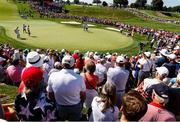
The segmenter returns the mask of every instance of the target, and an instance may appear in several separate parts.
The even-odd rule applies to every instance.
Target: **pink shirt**
[[[148,109],[146,113],[140,120],[141,121],[176,121],[175,116],[170,112],[163,108],[159,105],[155,103],[152,103],[148,104]]]
[[[12,81],[13,82],[20,82],[21,80],[21,74],[23,67],[18,66],[10,65],[7,69],[6,71],[8,75]]]

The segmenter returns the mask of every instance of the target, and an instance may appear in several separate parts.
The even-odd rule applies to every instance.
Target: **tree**
[[[93,3],[96,3],[97,5],[101,3],[101,1],[99,0],[93,0]]]
[[[102,6],[104,7],[108,6],[108,3],[105,1],[103,1]]]
[[[138,4],[134,3],[131,3],[130,6],[132,8],[138,8],[139,7]]]
[[[70,0],[67,0],[66,3],[68,5],[70,5]]]
[[[79,0],[74,0],[74,4],[79,4]]]
[[[162,10],[164,2],[162,1],[164,0],[152,0],[151,4],[152,4],[154,10]]]
[[[147,0],[136,0],[135,4],[139,7],[142,8],[144,8],[147,2]]]
[[[122,7],[122,6],[126,7],[128,4],[128,0],[113,0],[114,5],[118,7],[118,6]]]

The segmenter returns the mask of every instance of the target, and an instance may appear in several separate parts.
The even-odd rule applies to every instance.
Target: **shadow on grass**
[[[19,39],[23,40],[27,40],[27,38],[20,37],[22,38]]]
[[[31,36],[29,37],[36,38],[37,38],[37,36]]]
[[[88,30],[87,32],[90,33],[95,33],[93,32]]]

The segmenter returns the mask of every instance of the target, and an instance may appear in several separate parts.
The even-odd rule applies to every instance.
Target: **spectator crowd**
[[[18,88],[18,93],[14,102],[14,119],[24,121],[45,121],[66,120],[73,121],[77,120],[102,121],[166,121],[172,121],[179,120],[179,108],[177,103],[180,98],[179,94],[180,68],[179,62],[180,44],[179,40],[175,37],[163,36],[159,38],[154,33],[155,37],[163,41],[168,38],[171,43],[167,43],[154,47],[156,52],[141,52],[135,56],[129,56],[125,54],[115,53],[110,53],[108,52],[104,54],[97,52],[91,52],[89,51],[83,54],[78,50],[76,50],[72,53],[65,49],[60,51],[51,49],[46,50],[42,49],[30,50],[32,49],[20,49],[14,48],[7,44],[1,45],[0,52],[0,82],[19,87]],[[1,119],[7,119],[6,111],[1,112]],[[5,97],[2,93],[0,97]],[[4,107],[0,108],[3,110]]]
[[[78,50],[76,50],[72,53],[65,49],[60,50],[46,49],[24,49],[24,50],[12,47],[8,44],[2,44],[0,47],[0,82],[18,87],[18,93],[11,108],[7,105],[0,104],[0,120],[38,121],[88,121],[171,121],[180,120],[180,109],[178,103],[180,100],[180,37],[175,33],[163,30],[158,30],[133,26],[119,22],[106,19],[99,19],[92,17],[82,17],[74,16],[58,13],[52,13],[48,11],[41,11],[42,8],[35,2],[31,2],[31,5],[44,15],[51,17],[74,19],[78,19],[84,21],[93,22],[117,26],[122,31],[129,31],[132,37],[135,32],[147,36],[147,38],[150,42],[150,46],[154,49],[154,52],[140,50],[139,54],[132,56],[128,56],[127,54],[115,53],[103,53],[88,51],[86,53],[82,53]],[[0,99],[6,96],[5,94],[0,94]]]

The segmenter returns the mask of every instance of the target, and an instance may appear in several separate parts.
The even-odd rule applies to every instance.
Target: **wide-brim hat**
[[[163,49],[159,51],[162,55],[167,56],[170,54],[167,50],[168,49]]]
[[[34,66],[35,67],[41,67],[43,64],[43,59],[37,52],[33,51],[31,52],[29,52],[26,58],[26,67]]]
[[[144,52],[145,56],[149,58],[150,56],[151,58],[151,53],[149,52]]]

